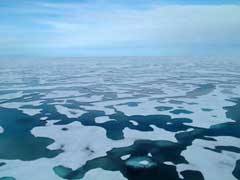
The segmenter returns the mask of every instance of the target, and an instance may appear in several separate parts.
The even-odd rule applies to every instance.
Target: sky
[[[240,0],[37,0],[0,0],[0,57],[69,57],[92,56],[202,56],[206,57],[211,56],[226,57],[235,56],[240,57]]]

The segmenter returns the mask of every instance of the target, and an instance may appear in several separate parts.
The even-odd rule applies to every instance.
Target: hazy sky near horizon
[[[240,0],[77,0],[41,0],[37,1],[33,0],[0,0],[0,57],[37,56],[146,56],[240,56]]]

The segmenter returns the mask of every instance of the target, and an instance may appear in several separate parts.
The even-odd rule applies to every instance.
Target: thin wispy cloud
[[[14,52],[21,51],[24,46],[24,51],[32,52],[39,54],[46,54],[53,51],[57,56],[57,51],[61,48],[61,53],[68,55],[70,54],[79,55],[85,54],[90,55],[98,55],[100,49],[102,54],[111,55],[129,54],[130,53],[138,55],[149,55],[149,51],[154,55],[190,55],[194,53],[213,55],[219,48],[222,53],[229,53],[229,47],[233,47],[237,50],[231,50],[231,54],[238,55],[237,47],[240,47],[240,37],[237,35],[240,28],[240,5],[232,3],[230,4],[222,3],[220,6],[218,3],[212,4],[191,3],[187,4],[181,3],[157,3],[151,0],[149,4],[141,0],[140,7],[134,6],[130,4],[116,2],[114,3],[108,3],[105,1],[85,1],[81,3],[73,1],[67,2],[53,2],[45,1],[43,2],[25,2],[19,5],[0,7],[3,11],[0,13],[5,19],[1,19],[3,28],[0,33],[3,38],[0,42],[0,49],[7,45],[11,54],[11,46],[14,46]],[[6,12],[13,12],[12,17],[7,15]],[[12,30],[6,30],[11,26]],[[4,30],[4,26],[8,28]]]

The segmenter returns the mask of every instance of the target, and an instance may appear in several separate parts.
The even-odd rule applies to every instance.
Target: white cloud
[[[76,5],[72,10],[72,14],[63,17],[50,20],[48,19],[40,21],[44,23],[54,31],[55,31],[58,36],[52,39],[51,43],[58,42],[55,44],[64,45],[80,46],[105,45],[109,43],[140,42],[161,45],[175,43],[185,44],[190,43],[233,43],[231,42],[240,43],[240,38],[236,34],[240,28],[240,6],[228,5],[216,6],[205,6],[201,5],[197,6],[189,5],[177,5],[173,6],[156,6],[150,9],[142,10],[116,9],[107,11],[102,11],[100,10],[87,12],[87,15],[77,10]]]
[[[43,36],[41,29],[39,31],[28,29],[29,33],[29,38],[33,43],[27,44],[30,46],[37,44],[46,48],[101,48],[118,46],[127,47],[151,47],[155,48],[164,47],[171,47],[176,48],[179,46],[184,46],[188,47],[194,45],[228,46],[235,45],[240,45],[240,36],[237,35],[240,28],[240,6],[236,5],[151,5],[144,9],[131,8],[114,4],[104,6],[100,3],[35,3],[33,9],[28,13],[32,14],[30,23],[41,27],[45,31]],[[47,12],[48,16],[38,16],[42,12]],[[37,38],[33,36],[38,33],[44,38]],[[17,36],[15,38],[21,42],[21,37]]]

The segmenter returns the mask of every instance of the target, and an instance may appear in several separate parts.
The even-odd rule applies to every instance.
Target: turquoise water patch
[[[0,180],[17,180],[15,178],[11,177],[4,177],[0,178]]]
[[[169,100],[168,102],[172,104],[177,104],[178,105],[186,103],[184,101],[176,100]]]
[[[134,107],[138,106],[139,102],[129,102],[126,104],[130,107]]]
[[[235,103],[235,105],[233,106],[229,106],[222,108],[226,110],[227,110],[226,115],[226,117],[236,121],[239,122],[240,122],[240,98],[236,98],[234,99],[228,100]]]
[[[232,173],[233,173],[234,177],[235,177],[239,180],[240,178],[240,160],[237,160],[235,167]]]
[[[223,151],[227,151],[236,153],[240,153],[240,148],[239,147],[229,146],[215,146],[215,148],[210,148],[206,147],[204,148],[218,153],[222,153]]]
[[[175,109],[177,110],[170,111],[170,113],[174,114],[178,114],[176,115],[181,114],[192,114],[193,112],[188,110],[182,109]]]
[[[60,130],[67,131],[69,129],[65,127],[64,127]]]
[[[72,169],[70,168],[66,168],[63,166],[56,166],[58,167],[54,167],[53,169],[56,175],[57,174],[59,176],[65,178],[63,177],[68,177],[69,175],[72,171]]]
[[[26,160],[31,160],[38,159],[44,157],[51,158],[56,156],[62,152],[62,150],[50,150],[46,148],[46,147],[55,141],[49,138],[37,137],[33,136],[30,131],[35,127],[40,126],[45,126],[45,122],[41,121],[38,117],[29,116],[16,109],[0,108],[0,126],[3,126],[4,132],[0,134],[0,142],[1,146],[0,151],[0,159],[18,159],[28,161]]]
[[[0,167],[6,165],[6,163],[4,162],[0,162]]]
[[[173,107],[167,106],[158,106],[160,107],[155,107],[155,109],[157,109],[159,111],[167,111],[173,109]]]
[[[201,108],[202,111],[209,112],[213,111],[213,109],[207,108]]]

